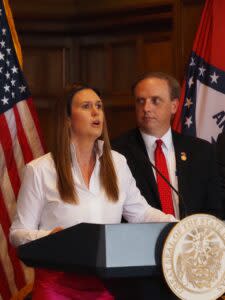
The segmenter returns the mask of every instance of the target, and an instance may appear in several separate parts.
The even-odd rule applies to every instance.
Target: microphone
[[[169,186],[176,194],[178,196],[179,202],[180,218],[180,219],[184,218],[187,214],[187,209],[184,201],[182,196],[178,191],[170,182],[159,170],[150,160],[150,159],[148,160],[151,166],[160,176]],[[177,177],[177,174],[176,175]]]

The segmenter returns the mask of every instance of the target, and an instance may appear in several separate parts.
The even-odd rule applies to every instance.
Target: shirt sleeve
[[[136,185],[136,182],[126,162],[124,168],[125,173],[124,175],[126,179],[124,186],[126,189],[126,197],[123,208],[123,216],[127,221],[131,223],[154,222],[172,222],[177,221],[172,215],[166,214],[159,210],[150,206],[140,192]]]
[[[40,175],[35,168],[30,164],[26,166],[22,183],[18,196],[17,203],[17,208],[15,216],[12,224],[10,230],[10,240],[12,244],[16,247],[20,245],[28,242],[45,236],[51,232],[48,230],[39,230],[39,226],[41,215],[44,205],[43,189]]]

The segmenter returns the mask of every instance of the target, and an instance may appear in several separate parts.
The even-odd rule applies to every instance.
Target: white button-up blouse
[[[27,242],[40,238],[49,234],[53,228],[58,227],[66,228],[82,222],[104,224],[120,223],[122,215],[129,222],[135,223],[139,222],[174,221],[175,219],[170,215],[166,215],[162,212],[148,205],[136,186],[135,180],[132,175],[127,164],[125,157],[117,152],[112,151],[112,156],[115,169],[117,175],[119,191],[119,197],[117,202],[113,202],[109,200],[100,182],[100,161],[99,159],[102,154],[103,142],[98,140],[95,166],[90,179],[89,188],[85,185],[76,157],[75,147],[71,146],[72,156],[72,169],[74,182],[79,201],[78,205],[64,202],[60,197],[57,187],[57,174],[51,154],[49,153],[27,164],[24,175],[17,202],[17,211],[14,220],[10,229],[10,239],[13,245],[18,246]]]

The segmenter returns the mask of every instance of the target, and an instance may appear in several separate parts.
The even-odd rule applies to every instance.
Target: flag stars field
[[[13,73],[17,73],[18,71],[18,67],[17,69],[14,65],[12,69],[11,67],[11,69]]]
[[[5,75],[7,79],[10,79],[10,74],[7,70],[7,73]]]
[[[10,88],[11,87],[6,84],[4,87],[5,92],[9,92],[10,90],[9,91]]]
[[[217,79],[220,77],[217,75],[216,74],[214,71],[213,75],[211,75],[210,74],[211,80],[212,78],[211,83],[217,83]]]
[[[188,82],[189,88],[194,84],[193,77],[194,76],[190,77],[189,81]]]
[[[4,96],[3,100],[2,98],[1,101],[3,102],[3,106],[4,105],[8,104],[9,99]]]
[[[21,93],[25,92],[26,88],[26,86],[20,86],[19,89],[20,89],[20,93]]]
[[[4,55],[1,51],[0,54],[0,60],[4,60]]]
[[[186,117],[185,126],[186,124],[189,129],[190,127],[191,126],[193,122],[192,121],[192,116],[188,117]]]
[[[193,103],[191,100],[191,98],[186,98],[186,100],[185,107],[186,105],[189,109],[190,107]]]
[[[0,43],[1,47],[4,48],[5,46],[5,41],[2,40]]]
[[[207,70],[202,66],[200,67],[199,68],[199,76],[204,76],[204,72]]]
[[[195,61],[193,57],[191,57],[190,67],[191,66],[195,66]]]

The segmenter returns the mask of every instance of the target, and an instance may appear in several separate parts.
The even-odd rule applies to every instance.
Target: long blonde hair
[[[71,142],[71,131],[68,119],[71,114],[71,110],[72,100],[75,94],[80,91],[86,89],[92,89],[100,97],[100,93],[96,90],[86,85],[73,84],[66,87],[63,91],[62,95],[58,101],[56,107],[56,127],[54,141],[54,146],[52,150],[52,156],[54,161],[57,174],[57,184],[58,190],[63,201],[69,203],[78,204],[79,202],[72,174]],[[107,126],[104,113],[103,133],[101,137],[104,142],[103,149],[103,153],[100,159],[100,182],[106,193],[109,200],[115,202],[118,200],[119,192],[117,180],[117,177],[113,163],[111,153],[111,149],[108,134]]]

